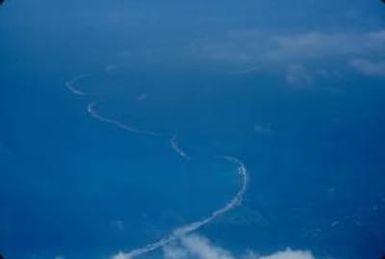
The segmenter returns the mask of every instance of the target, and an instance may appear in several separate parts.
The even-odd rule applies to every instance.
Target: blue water
[[[352,18],[337,15],[344,7],[343,2],[318,6],[319,15],[302,1],[297,1],[285,12],[263,0],[259,5],[247,1],[249,6],[236,6],[228,0],[223,3],[161,3],[119,1],[88,3],[44,1],[10,1],[0,9],[0,250],[8,258],[108,258],[120,250],[131,251],[168,236],[175,229],[206,218],[214,211],[226,205],[242,187],[242,179],[237,172],[237,165],[222,158],[227,155],[240,159],[247,169],[249,180],[242,203],[199,228],[198,232],[236,254],[242,254],[247,248],[265,255],[287,248],[310,250],[318,257],[347,258],[378,258],[385,253],[385,196],[384,109],[385,90],[383,77],[370,77],[346,71],[340,73],[344,76],[319,79],[309,88],[294,88],[274,73],[245,74],[236,72],[244,66],[206,61],[190,48],[199,39],[216,38],[229,28],[244,29],[258,28],[288,31],[343,27],[349,23],[358,28],[381,28],[384,22],[376,7],[355,2],[355,7],[369,12],[367,19],[360,23],[350,23]],[[83,74],[87,74],[73,86],[86,95],[76,95],[65,84]],[[109,121],[99,120],[86,111],[89,104],[94,104],[98,114]],[[162,258],[162,249],[157,249],[142,258]],[[185,157],[169,143],[173,135]],[[271,17],[268,10],[278,10],[281,19]],[[133,133],[111,121],[133,128]],[[328,14],[333,22],[321,22]]]

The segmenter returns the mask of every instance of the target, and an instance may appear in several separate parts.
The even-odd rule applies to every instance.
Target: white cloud
[[[122,252],[120,252],[115,255],[110,258],[112,259],[132,259],[131,256],[129,256],[126,254]]]
[[[284,251],[281,251],[271,255],[265,256],[260,257],[259,259],[313,259],[315,258],[310,251],[298,251],[292,250],[288,248]]]
[[[313,77],[311,73],[307,68],[302,65],[289,65],[286,72],[286,82],[289,84],[297,86],[304,87],[311,85],[313,82]]]
[[[293,250],[289,248],[283,251],[279,251],[269,255],[261,255],[254,251],[248,251],[245,253],[240,255],[236,255],[230,251],[212,243],[208,238],[193,233],[192,235],[184,236],[168,244],[163,246],[163,258],[166,259],[316,259],[312,252],[305,250]],[[113,259],[132,259],[136,256],[131,256],[128,254],[121,252],[110,258]]]
[[[276,36],[271,39],[275,46],[265,55],[272,60],[298,60],[311,61],[316,60],[335,59],[357,55],[369,55],[373,52],[380,52],[384,50],[385,37],[383,37],[384,31],[380,31],[376,32],[356,33],[332,33],[310,32],[294,35]]]
[[[187,250],[176,245],[169,245],[163,248],[164,255],[164,258],[167,259],[181,259],[188,258],[189,255]]]
[[[373,76],[385,76],[385,60],[379,61],[374,61],[363,59],[355,59],[357,60],[352,60],[350,63],[352,67],[353,67],[358,71],[366,75]]]
[[[341,32],[331,33],[312,31],[301,33],[282,34],[272,33],[265,33],[253,30],[249,31],[233,32],[217,42],[206,42],[201,45],[202,49],[207,57],[211,58],[224,59],[235,61],[256,61],[275,62],[279,63],[286,62],[293,63],[300,61],[308,61],[326,59],[333,59],[345,56],[358,55],[366,56],[380,53],[384,56],[385,44],[385,30],[354,33]]]
[[[334,73],[329,73],[328,68],[332,71],[337,67],[342,69],[354,67],[359,72],[368,75],[384,75],[384,60],[376,63],[367,61],[375,58],[385,60],[385,30],[358,32],[337,32],[331,33],[316,31],[311,31],[300,33],[282,33],[262,32],[254,30],[247,31],[243,30],[229,33],[221,39],[214,41],[208,40],[200,44],[200,49],[203,56],[213,61],[226,62],[239,68],[240,73],[254,73],[267,72],[283,74],[289,84],[303,84],[308,85],[312,83],[315,76],[323,76],[317,71],[325,71],[329,75]]]
[[[164,255],[164,259],[234,259],[315,259],[312,253],[308,251],[293,250],[289,248],[283,251],[280,251],[270,255],[264,256],[259,255],[255,252],[251,251],[242,255],[237,256],[225,249],[213,244],[210,240],[202,236],[196,235],[192,235],[185,237],[181,238],[180,241],[174,243],[163,248]],[[123,258],[115,258],[118,259],[125,259]]]
[[[190,253],[198,258],[203,259],[234,259],[234,258],[231,254],[231,253],[220,247],[216,246],[213,245],[208,239],[201,236],[195,235],[190,235],[192,236],[185,237],[180,240],[182,244]]]

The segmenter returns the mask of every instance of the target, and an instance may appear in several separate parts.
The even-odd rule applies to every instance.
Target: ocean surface
[[[165,258],[165,248],[190,235],[202,236],[239,258],[250,250],[259,255],[269,255],[287,249],[311,251],[315,258],[337,258],[346,259],[379,258],[385,254],[385,118],[385,80],[381,72],[362,74],[341,65],[345,55],[363,58],[382,57],[385,20],[384,6],[354,1],[345,14],[346,1],[316,5],[320,14],[304,1],[295,1],[291,4],[247,1],[240,6],[230,1],[193,2],[107,1],[22,1],[6,2],[0,9],[0,252],[10,259],[111,258],[121,251],[119,258]],[[243,50],[264,45],[260,55],[270,49],[263,40],[243,45],[243,39],[249,41],[256,34],[300,34],[307,30],[314,31],[342,32],[356,40],[367,37],[375,42],[366,46],[367,52],[355,50],[344,55],[322,49],[322,57],[330,55],[330,59],[301,60],[312,56],[313,50],[302,54],[300,59],[268,64],[233,50],[241,46]],[[320,38],[333,48],[337,48],[333,41],[339,37],[312,36],[310,42]],[[317,70],[307,77],[298,62],[306,62],[306,68]],[[288,66],[290,74],[280,76],[283,66]],[[344,29],[348,23],[354,28]]]

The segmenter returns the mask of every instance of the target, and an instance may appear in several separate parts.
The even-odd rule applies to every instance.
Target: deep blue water
[[[352,24],[360,30],[370,27],[378,30],[385,24],[376,7],[356,2],[354,7],[369,12],[364,22],[349,23],[353,18],[337,16],[346,1],[318,6],[319,14],[302,1],[294,1],[286,14],[279,8],[262,0],[259,5],[248,0],[249,8],[225,1],[220,8],[216,2],[191,4],[112,1],[108,6],[101,1],[97,3],[10,1],[0,11],[0,250],[9,258],[53,258],[60,255],[66,258],[107,258],[119,250],[128,251],[160,239],[176,228],[205,217],[228,202],[241,187],[236,166],[220,157],[226,154],[240,159],[246,166],[250,179],[243,204],[197,231],[237,254],[249,249],[268,254],[290,247],[297,249],[308,249],[321,258],[378,258],[385,253],[385,153],[383,148],[385,144],[385,90],[383,77],[372,77],[342,70],[340,76],[320,79],[307,88],[290,87],[284,78],[274,73],[237,74],[236,66],[190,57],[198,54],[189,49],[197,39],[215,37],[228,29],[271,28],[275,31],[299,31],[308,29],[343,28],[345,24]],[[159,136],[134,133],[93,118],[87,112],[87,105],[96,101],[99,114],[135,128],[157,132]],[[90,95],[79,96],[66,89],[65,83],[81,74],[90,74],[77,82],[76,88]],[[170,147],[169,138],[177,135],[178,144],[192,159],[183,159]],[[162,258],[162,251],[155,251],[144,258]],[[282,19],[271,18],[268,10],[276,10]],[[335,21],[322,23],[325,16]]]

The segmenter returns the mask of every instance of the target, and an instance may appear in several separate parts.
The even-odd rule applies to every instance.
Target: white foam
[[[172,150],[173,150],[182,158],[187,160],[191,160],[192,158],[180,147],[178,141],[177,143],[177,138],[178,137],[174,136],[169,140]]]
[[[70,80],[65,83],[66,88],[72,92],[73,94],[81,96],[85,96],[89,94],[85,92],[78,89],[78,82],[86,78],[90,77],[90,75],[88,74],[82,74]]]
[[[125,253],[122,252],[110,258],[115,259],[121,258],[124,259],[129,259],[152,252],[163,247],[172,242],[190,233],[195,231],[208,224],[220,216],[231,210],[240,204],[247,189],[248,181],[248,176],[247,171],[244,165],[241,161],[236,158],[228,156],[225,156],[224,159],[238,165],[238,173],[241,179],[241,187],[231,200],[227,203],[221,208],[212,212],[209,216],[206,217],[201,220],[196,221],[175,229],[172,233],[165,237],[153,243],[148,244],[143,247]]]

